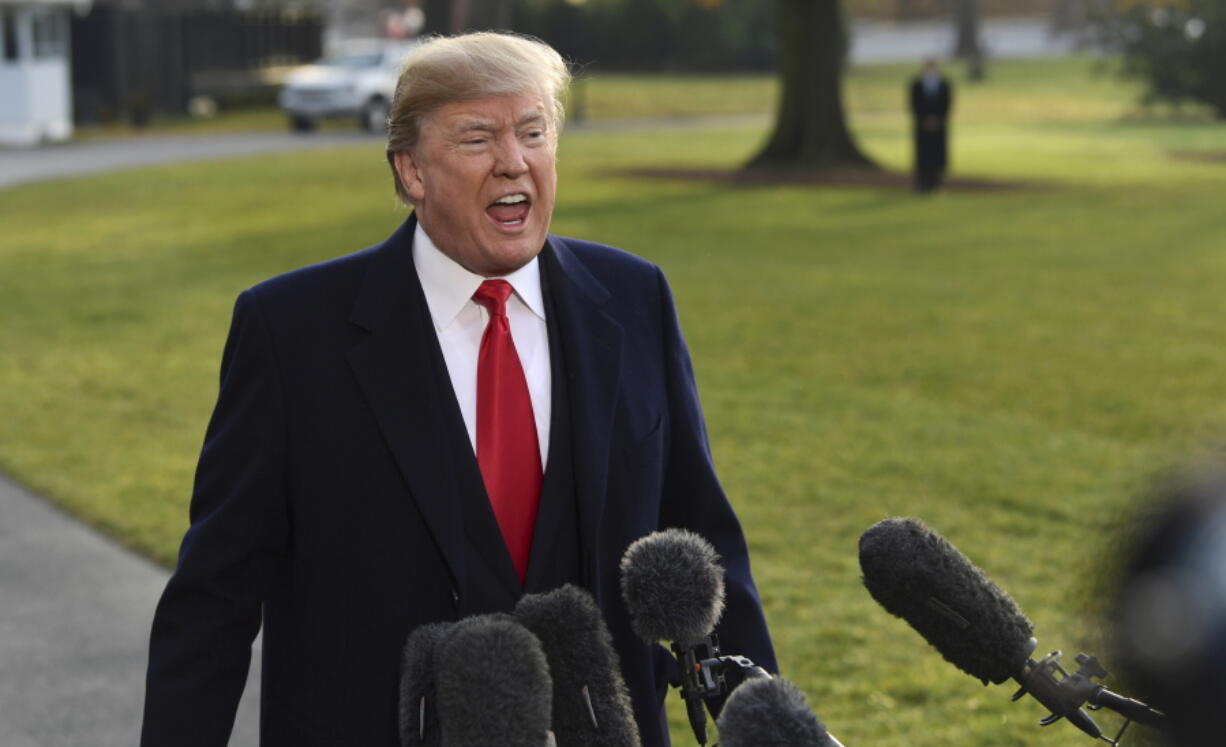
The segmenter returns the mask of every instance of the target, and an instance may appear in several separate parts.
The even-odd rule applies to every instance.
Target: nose
[[[528,172],[528,166],[524,156],[524,146],[515,136],[502,138],[496,151],[494,171],[495,176],[505,177],[511,179],[517,178]]]

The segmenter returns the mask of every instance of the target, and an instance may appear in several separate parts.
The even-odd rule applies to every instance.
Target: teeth
[[[495,204],[516,204],[522,202],[527,201],[527,196],[521,193],[508,195],[498,199]]]

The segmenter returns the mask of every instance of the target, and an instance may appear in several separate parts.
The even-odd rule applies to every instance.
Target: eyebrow
[[[534,111],[520,118],[516,124],[517,127],[521,127],[528,124],[541,123],[546,123],[546,118],[543,112],[538,111]]]
[[[491,123],[486,121],[476,120],[467,120],[451,128],[452,132],[459,134],[463,134],[475,131],[488,132],[492,132],[497,128]]]
[[[450,130],[454,133],[461,135],[472,132],[494,132],[498,127],[492,121],[473,119],[460,122]],[[547,121],[543,112],[536,111],[523,115],[516,123],[514,127],[519,128],[530,124],[543,123]]]

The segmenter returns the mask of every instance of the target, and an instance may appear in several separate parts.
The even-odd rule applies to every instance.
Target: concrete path
[[[926,58],[948,59],[954,47],[954,31],[952,21],[931,21],[900,23],[857,21],[853,25],[851,56],[854,63],[913,61],[918,66]],[[1079,40],[1075,34],[1051,35],[1048,20],[1042,18],[989,19],[981,27],[981,41],[990,63],[990,59],[1051,57],[1071,54],[1078,50]]]
[[[291,133],[249,133],[169,136],[157,135],[102,139],[25,149],[0,149],[0,189],[25,183],[155,165],[329,147],[367,142],[375,149],[383,150],[384,138],[355,130],[354,132],[321,132],[302,135]]]
[[[166,572],[109,541],[0,476],[0,744],[4,747],[135,747],[139,738],[149,631],[154,608],[168,577]],[[258,648],[231,745],[249,747],[258,743]]]

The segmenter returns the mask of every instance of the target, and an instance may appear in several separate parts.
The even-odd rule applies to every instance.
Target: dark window
[[[34,57],[39,59],[64,56],[66,52],[66,30],[64,26],[65,14],[57,9],[36,9],[33,19]]]
[[[2,26],[2,35],[3,59],[8,62],[15,62],[18,58],[18,48],[16,22],[16,9],[7,11],[0,7],[0,26]]]

